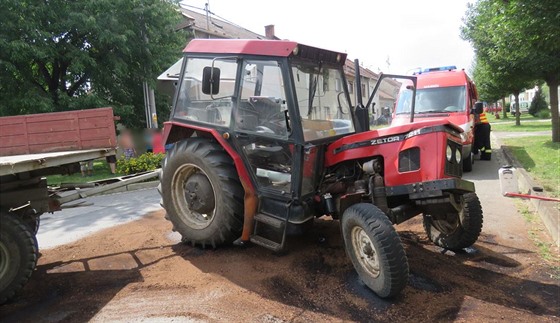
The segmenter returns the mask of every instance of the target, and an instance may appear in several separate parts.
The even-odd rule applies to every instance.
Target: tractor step
[[[263,223],[269,226],[274,228],[281,229],[285,224],[285,220],[261,213],[257,213],[254,218],[257,222]]]
[[[265,238],[261,236],[257,236],[253,235],[250,239],[251,242],[258,245],[266,248],[275,252],[281,251],[283,248],[282,244]]]
[[[254,231],[250,239],[251,242],[276,252],[283,249],[286,235],[286,229],[288,224],[287,219],[282,219],[275,216],[264,213],[257,213],[254,218],[255,222],[254,227]]]

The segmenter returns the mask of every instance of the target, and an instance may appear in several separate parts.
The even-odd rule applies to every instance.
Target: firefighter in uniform
[[[480,160],[491,160],[491,152],[490,135],[491,127],[485,112],[480,113],[482,114],[475,115],[474,150],[475,154],[479,154],[477,153],[480,152]]]

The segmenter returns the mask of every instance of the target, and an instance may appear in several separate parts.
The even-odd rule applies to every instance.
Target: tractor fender
[[[241,183],[247,194],[255,195],[255,189],[248,172],[240,156],[233,148],[224,135],[223,135],[215,129],[205,127],[191,124],[187,125],[176,121],[169,121],[164,123],[163,137],[163,141],[165,145],[174,143],[191,137],[196,134],[197,137],[206,137],[213,138],[229,155],[233,161],[239,176]]]

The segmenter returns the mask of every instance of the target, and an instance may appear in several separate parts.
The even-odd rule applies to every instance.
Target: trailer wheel
[[[32,234],[35,235],[36,235],[39,229],[40,223],[40,216],[38,215],[26,215],[28,216],[24,216],[23,219],[26,224],[29,228]]]
[[[344,213],[342,219],[342,230],[346,251],[352,262],[355,269],[364,283],[380,297],[387,298],[396,296],[407,284],[409,267],[401,241],[392,224],[384,213],[374,205],[367,203],[360,203],[349,207]]]
[[[167,218],[173,223],[174,229],[182,235],[183,241],[203,246],[209,245],[215,247],[221,244],[233,242],[240,235],[242,227],[244,191],[240,183],[236,169],[231,158],[220,145],[203,138],[193,138],[177,143],[164,160],[161,176],[160,191],[162,197],[162,204],[167,212]]]
[[[2,212],[0,215],[0,305],[13,297],[25,284],[29,279],[36,265],[38,252],[36,239],[26,224],[17,216]]]
[[[479,236],[482,228],[483,220],[483,213],[479,199],[475,193],[468,193],[463,195],[461,212],[454,213],[431,215],[424,215],[423,225],[428,236],[433,243],[443,248],[451,250],[457,251],[470,246],[475,243]]]

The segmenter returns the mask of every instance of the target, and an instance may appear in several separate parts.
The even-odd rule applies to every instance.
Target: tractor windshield
[[[173,116],[181,119],[226,127],[230,125],[233,102],[233,96],[237,71],[237,61],[234,59],[189,58],[185,60],[184,75],[178,93]],[[221,74],[219,82],[219,92],[215,95],[205,94],[203,90],[202,81],[204,68],[211,66],[220,70]]]
[[[296,93],[296,97],[302,121],[302,127],[304,131],[304,139],[307,141],[326,138],[342,134],[353,133],[354,129],[350,107],[347,96],[342,86],[343,78],[341,69],[325,66],[310,65],[303,63],[296,62],[292,64],[292,71]]]

